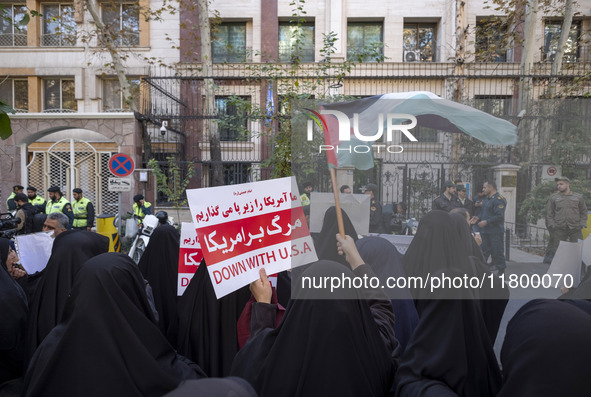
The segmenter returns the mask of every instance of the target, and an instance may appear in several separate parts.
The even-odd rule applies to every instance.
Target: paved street
[[[511,293],[510,300],[505,311],[494,348],[498,359],[500,360],[500,353],[505,334],[506,328],[509,321],[518,310],[523,305],[529,300],[537,298],[548,298],[552,299],[562,295],[559,289],[553,289],[534,288],[524,288],[510,289]],[[542,264],[543,257],[527,253],[511,247],[510,258],[512,260],[507,262],[506,276],[513,274],[520,276],[525,275],[530,276],[536,274],[542,276],[549,269],[549,264]]]

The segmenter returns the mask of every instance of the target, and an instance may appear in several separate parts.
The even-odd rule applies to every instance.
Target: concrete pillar
[[[515,223],[516,216],[517,173],[520,168],[519,166],[508,164],[502,164],[492,168],[494,172],[494,179],[497,185],[498,192],[506,199],[507,203],[505,214],[505,221],[508,222]]]
[[[350,186],[352,190],[353,189],[354,179],[354,168],[352,167],[347,167],[343,168],[336,169],[337,189],[340,189],[341,186],[346,185]]]

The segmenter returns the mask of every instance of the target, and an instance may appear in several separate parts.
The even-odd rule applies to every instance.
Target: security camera
[[[164,136],[165,135],[167,131],[167,130],[166,126],[167,128],[168,123],[167,121],[163,121],[160,129],[160,134]]]

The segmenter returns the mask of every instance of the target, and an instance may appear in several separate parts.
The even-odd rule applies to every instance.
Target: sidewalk
[[[514,247],[510,247],[510,262],[525,263],[542,263],[544,257],[537,255],[526,252]]]

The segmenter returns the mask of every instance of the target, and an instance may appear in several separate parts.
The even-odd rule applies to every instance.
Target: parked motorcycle
[[[157,217],[153,215],[146,215],[142,220],[128,255],[137,265],[149,242],[151,235],[156,227],[157,227],[159,222]],[[132,221],[137,222],[137,218],[135,215]]]

